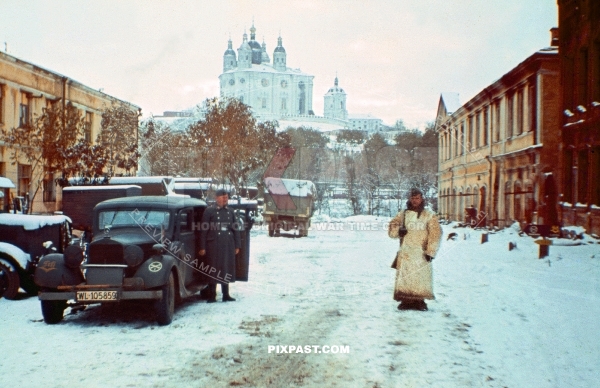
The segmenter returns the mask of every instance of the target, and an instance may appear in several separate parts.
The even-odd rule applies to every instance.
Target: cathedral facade
[[[299,70],[287,67],[287,55],[282,43],[282,38],[278,37],[278,43],[273,52],[272,62],[267,52],[265,43],[260,44],[256,40],[256,29],[252,24],[250,38],[244,33],[242,43],[236,53],[233,49],[231,38],[228,42],[228,47],[223,56],[223,73],[219,76],[221,97],[235,97],[251,107],[255,115],[261,120],[277,120],[286,116],[309,115],[314,114],[312,105],[313,85],[313,75],[304,73]]]

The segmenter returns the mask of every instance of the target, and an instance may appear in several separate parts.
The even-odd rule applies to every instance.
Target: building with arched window
[[[438,170],[439,213],[445,218],[464,222],[468,212],[465,208],[473,206],[476,210],[479,218],[489,225],[505,226],[517,221],[524,223],[539,222],[557,222],[553,217],[555,204],[546,203],[548,199],[544,184],[547,177],[558,172],[556,149],[560,141],[558,106],[559,71],[558,48],[554,45],[538,51],[462,105],[458,101],[458,94],[443,93],[439,100],[436,124],[439,145]],[[557,31],[552,29],[553,36],[557,36]]]

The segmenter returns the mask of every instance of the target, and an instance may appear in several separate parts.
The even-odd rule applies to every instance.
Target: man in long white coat
[[[406,210],[399,212],[390,222],[388,232],[390,238],[400,238],[400,248],[396,257],[396,276],[394,294],[394,299],[400,302],[398,309],[405,310],[409,309],[428,310],[424,299],[434,299],[433,286],[432,266],[431,262],[438,250],[442,235],[442,230],[439,224],[438,219],[434,212],[425,208],[425,202],[421,191],[417,189],[412,189],[407,204]]]

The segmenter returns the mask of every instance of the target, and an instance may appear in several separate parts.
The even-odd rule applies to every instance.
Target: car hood
[[[161,243],[161,235],[159,230],[153,230],[146,232],[137,228],[132,230],[122,229],[116,229],[109,232],[98,235],[93,238],[92,242],[96,244],[105,239],[109,239],[120,243],[124,245],[144,245]],[[170,239],[170,236],[167,232],[164,237]]]

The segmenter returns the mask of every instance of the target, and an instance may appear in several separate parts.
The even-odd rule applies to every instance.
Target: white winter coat
[[[400,212],[391,220],[388,235],[392,238],[399,238],[398,233],[404,219],[408,232],[401,241],[401,243],[397,256],[396,276],[394,294],[394,299],[398,301],[413,299],[434,299],[433,289],[432,266],[425,258],[425,254],[435,257],[439,247],[442,235],[442,230],[439,224],[437,216],[430,210],[424,209],[417,219],[417,211],[407,210]]]

